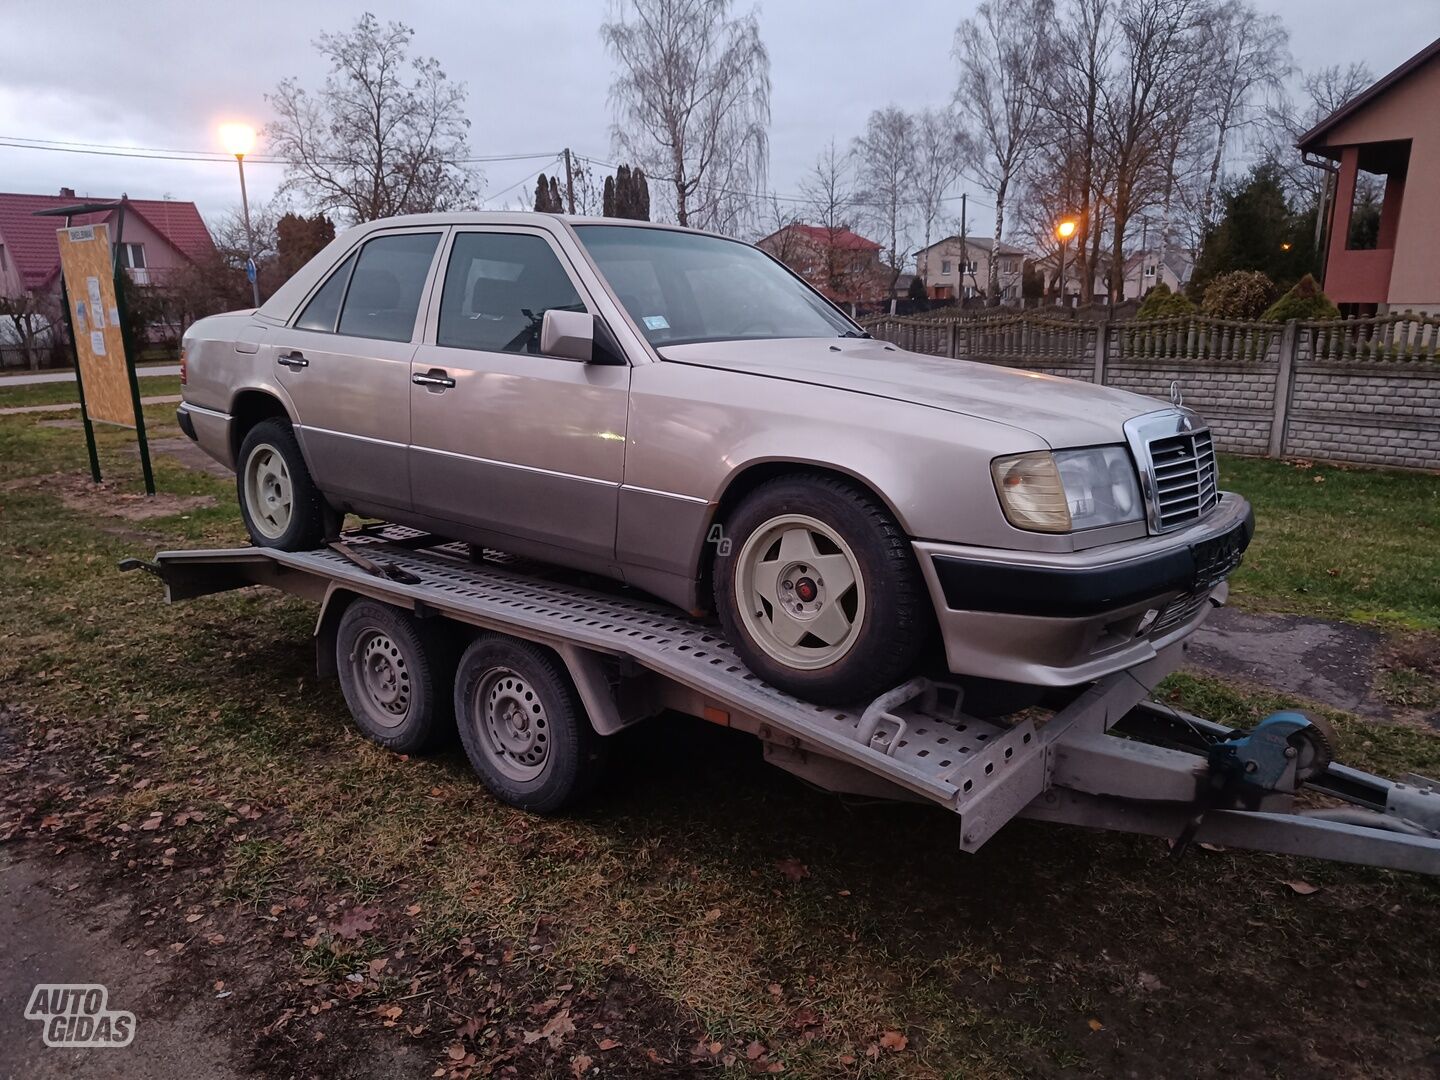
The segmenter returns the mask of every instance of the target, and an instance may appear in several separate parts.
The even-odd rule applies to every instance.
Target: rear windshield
[[[660,229],[601,225],[577,225],[577,234],[633,319],[655,347],[709,341],[811,337],[864,336],[860,330],[809,287],[761,251],[746,244],[712,236]]]

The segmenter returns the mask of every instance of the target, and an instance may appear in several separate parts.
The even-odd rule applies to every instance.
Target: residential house
[[[930,299],[972,299],[983,296],[988,288],[992,239],[969,235],[962,244],[960,236],[950,236],[920,250],[916,256],[916,273],[926,284]],[[999,246],[999,289],[1002,302],[1019,304],[1021,300],[1023,265],[1028,253],[1023,249],[1002,241]]]
[[[838,304],[871,303],[887,297],[894,273],[880,260],[881,244],[846,229],[791,223],[759,240],[757,245],[787,265],[830,299]]]
[[[1124,283],[1124,298],[1129,299],[1142,299],[1157,285],[1164,284],[1174,293],[1182,293],[1188,285],[1193,269],[1193,261],[1183,252],[1172,248],[1162,253],[1158,250],[1143,251],[1129,256],[1125,262]]]
[[[140,285],[163,284],[167,273],[215,253],[214,244],[194,203],[166,200],[124,200],[123,236],[117,237],[121,199],[77,198],[73,189],[62,188],[59,195],[0,193],[0,296],[11,298],[46,295],[59,290],[59,249],[55,231],[66,224],[64,217],[37,217],[35,212],[83,204],[114,203],[112,208],[74,216],[71,225],[109,224],[112,243],[121,240],[121,264],[129,270],[132,281]]]
[[[1436,120],[1440,91],[1440,42],[1439,38],[1306,132],[1296,144],[1308,163],[1334,172],[1333,197],[1326,209],[1329,236],[1322,283],[1327,294],[1348,313],[1411,311],[1440,315],[1440,158],[1440,126]],[[1350,232],[1359,172],[1385,177],[1377,237],[1372,240]]]

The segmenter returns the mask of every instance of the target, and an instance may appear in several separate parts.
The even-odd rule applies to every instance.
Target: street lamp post
[[[1056,227],[1056,234],[1059,240],[1059,268],[1057,298],[1057,305],[1065,306],[1065,265],[1066,243],[1075,232],[1078,224],[1072,219],[1068,218],[1060,221]]]
[[[235,156],[238,168],[242,201],[242,213],[246,232],[247,252],[246,272],[251,281],[254,307],[260,307],[260,297],[258,283],[258,271],[254,262],[255,249],[253,232],[250,219],[243,163],[245,155],[253,148],[256,136],[253,128],[245,124],[228,123],[220,126],[220,135],[227,151]]]

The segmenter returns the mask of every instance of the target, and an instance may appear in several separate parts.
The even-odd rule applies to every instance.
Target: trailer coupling
[[[1147,700],[1134,707],[1106,734],[1070,731],[1055,742],[1050,787],[1021,813],[1030,818],[1167,837],[1177,857],[1193,842],[1313,857],[1440,876],[1440,782],[1409,774],[1394,782],[1334,762],[1335,732],[1323,718],[1297,711],[1276,712],[1248,731],[1239,731]]]

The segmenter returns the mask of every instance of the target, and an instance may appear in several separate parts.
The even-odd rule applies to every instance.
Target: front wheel
[[[926,594],[907,538],[882,503],[855,485],[834,477],[795,475],[766,482],[748,496],[724,525],[730,553],[717,556],[713,578],[716,609],[728,637],[751,670],[771,683],[802,698],[828,704],[848,704],[872,697],[900,683],[912,672],[930,627]]]

